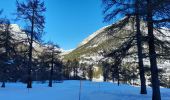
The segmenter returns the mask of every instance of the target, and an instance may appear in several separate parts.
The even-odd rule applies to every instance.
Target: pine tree
[[[64,68],[64,74],[65,78],[69,80],[70,79],[71,69],[71,61],[69,60],[65,63]]]
[[[139,14],[140,16],[139,9],[140,11],[139,7],[140,7],[139,5],[141,1],[139,0],[103,0],[103,3],[106,5],[104,10],[104,14],[106,14],[105,19],[104,17],[104,21],[108,22],[109,21],[117,17],[118,16],[124,16],[128,15],[129,19],[131,16],[135,16],[136,22],[135,21],[136,25],[136,31],[137,29],[136,36],[137,43],[138,55],[138,60],[139,58],[138,62],[140,74],[141,86],[141,92],[139,93],[144,94],[146,94],[147,93],[146,88],[146,84],[145,80],[146,82],[144,71],[143,61],[142,52],[142,44],[141,44],[142,42],[140,28],[140,19]],[[125,22],[125,24],[123,26],[127,24]]]
[[[78,79],[78,73],[79,67],[79,63],[77,59],[74,59],[72,62],[73,74],[74,79]]]
[[[135,13],[136,19],[135,17],[136,21],[136,32],[137,30],[136,35],[137,42],[138,56],[138,62],[139,68],[140,72],[139,70],[140,75],[141,85],[141,89],[140,93],[143,94],[147,94],[146,86],[146,82],[144,68],[143,60],[142,47],[142,35],[140,29],[140,14],[141,16],[140,12],[139,7],[140,9],[140,5],[139,2],[140,4],[139,0],[136,0],[135,5]]]
[[[110,58],[114,59],[114,64],[112,65],[112,69],[113,73],[112,71],[112,77],[113,79],[116,78],[118,82],[118,87],[120,83],[120,75],[121,71],[122,67],[121,69],[123,59],[128,55],[129,51],[129,49],[133,47],[134,46],[134,42],[135,36],[133,36],[128,40],[126,41],[122,44],[116,49],[114,50],[110,53],[105,56],[108,57],[112,57]]]
[[[158,76],[158,71],[157,60],[155,46],[155,41],[154,36],[155,38],[153,31],[154,33],[154,21],[153,17],[157,16],[157,13],[159,13],[159,9],[163,8],[170,7],[165,4],[169,2],[165,0],[160,1],[162,0],[154,0],[156,1],[151,0],[147,0],[146,3],[147,3],[146,6],[147,11],[146,12],[146,16],[148,31],[148,36],[149,52],[150,63],[151,69],[151,76],[152,88],[153,92],[152,96],[152,100],[161,100],[160,92],[160,88],[159,85],[160,87]],[[164,13],[163,17],[165,17],[167,13],[166,11],[162,10],[161,9],[162,13]],[[168,16],[169,18],[170,20],[170,16]],[[156,11],[156,15],[155,13]],[[162,4],[164,5],[161,5]]]
[[[88,71],[88,77],[91,82],[93,79],[93,73],[94,67],[93,69],[93,64],[91,64],[90,66],[89,64]]]
[[[80,66],[80,71],[82,72],[81,77],[82,79],[86,79],[87,71],[86,65],[87,67],[86,63],[81,63]]]
[[[1,49],[3,50],[0,55],[1,55],[2,67],[1,66],[2,70],[2,74],[3,72],[2,78],[2,82],[3,82],[1,87],[5,87],[5,83],[8,79],[10,77],[10,73],[11,67],[9,66],[12,66],[14,61],[13,57],[14,53],[14,44],[15,46],[14,41],[13,35],[10,31],[10,21],[6,18],[4,18],[1,25],[2,25],[2,31],[0,35],[1,39],[0,40]]]
[[[58,45],[54,45],[53,43],[48,43],[48,45],[49,45],[47,49],[47,53],[51,55],[49,55],[50,59],[49,57],[50,61],[49,59],[51,67],[50,70],[50,72],[49,85],[47,86],[52,87],[52,83],[54,75],[53,76],[54,70],[54,64],[57,63],[55,64],[59,66],[59,61],[54,59],[56,59],[56,55],[58,57],[58,55],[60,52],[55,50],[56,48],[60,48],[59,47]],[[58,59],[58,58],[57,58],[57,59]]]
[[[102,62],[103,70],[103,81],[105,82],[109,80],[109,77],[111,64],[107,62]]]
[[[39,40],[44,28],[45,19],[43,14],[46,10],[45,6],[43,1],[39,0],[26,0],[26,2],[23,2],[21,3],[17,1],[17,12],[18,18],[22,19],[26,21],[28,25],[27,33],[31,34],[30,35],[29,40],[29,46],[30,44],[29,51],[29,60],[28,69],[28,73],[27,88],[32,88],[32,77],[31,73],[32,67],[32,56],[33,44],[33,40]]]
[[[41,53],[38,57],[39,61],[39,66],[40,64],[39,69],[40,73],[39,76],[41,81],[43,82],[47,80],[49,80],[49,76],[48,73],[49,75],[49,70],[51,66],[50,67],[51,61],[51,53],[48,52],[48,48],[46,47],[44,47],[43,51]]]

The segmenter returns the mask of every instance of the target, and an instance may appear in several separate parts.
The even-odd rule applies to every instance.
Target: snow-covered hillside
[[[125,20],[125,18],[120,21],[111,25],[106,26],[100,29],[93,33],[81,42],[78,47],[71,52],[67,54],[64,55],[66,55],[65,58],[68,59],[86,58],[89,57],[94,58],[96,55],[96,57],[100,57],[102,55],[97,55],[100,54],[104,51],[108,51],[112,50],[118,46],[122,41],[118,40],[118,38],[113,38],[116,37],[117,37],[121,35],[125,35],[126,37],[126,34],[131,33],[133,28],[132,23],[127,24],[121,31],[119,28],[115,27],[124,20]],[[109,32],[108,29],[110,29],[113,28],[114,32]]]
[[[6,88],[2,89],[0,89],[0,94],[1,100],[79,100],[80,81],[65,81],[62,83],[55,83],[53,87],[52,88],[48,87],[47,88],[47,83],[43,84],[39,83],[35,83],[33,84],[33,88],[28,90],[26,87],[26,85],[21,83],[8,83]],[[81,95],[80,100],[151,100],[151,88],[148,88],[148,93],[147,95],[143,95],[139,94],[140,88],[138,87],[127,85],[123,85],[117,86],[117,84],[110,83],[106,83],[100,82],[102,83],[96,82],[82,81],[81,84]],[[161,92],[162,100],[170,100],[170,89],[161,88]]]
[[[29,35],[26,34],[19,25],[15,24],[10,24],[10,28],[9,29],[12,34],[13,34],[13,38],[18,41],[22,41],[22,43],[29,46],[29,42],[28,41]],[[38,41],[33,41],[33,46],[36,51],[42,52],[43,50],[44,49],[48,47],[49,47],[49,45],[43,44]],[[56,51],[63,51],[59,48],[55,48]],[[2,27],[4,26],[2,25],[1,25]]]
[[[123,18],[123,19],[111,25],[106,26],[100,29],[93,33],[81,42],[79,46],[70,52],[65,53],[64,55],[66,60],[69,59],[80,59],[80,62],[91,62],[96,63],[102,59],[104,54],[107,54],[116,49],[120,47],[119,46],[131,35],[129,34],[135,34],[134,22],[130,19],[128,23],[123,27],[120,29],[118,28],[119,24],[125,20],[126,22],[126,18]],[[169,41],[170,39],[170,30],[166,28],[161,28],[163,29],[158,29],[165,35],[160,34],[157,30],[154,30],[154,33],[157,38],[163,41]],[[145,21],[141,22],[141,30],[143,34],[144,35],[148,34],[147,33],[146,23],[144,22]],[[129,49],[133,52],[137,52],[136,46],[134,46],[134,48]],[[148,49],[147,45],[144,45],[145,50],[144,51],[144,52],[148,52],[147,49]],[[168,62],[168,67],[170,64],[170,62]],[[164,66],[164,64],[160,66]],[[145,64],[149,65],[148,63]],[[135,56],[137,56],[136,54]],[[167,65],[167,62],[166,64]]]
[[[123,27],[120,30],[119,27],[121,22],[124,22],[125,18],[111,25],[104,27],[93,33],[83,41],[82,41],[78,47],[71,52],[68,53],[64,55],[64,59],[65,61],[69,60],[78,59],[80,64],[90,65],[97,66],[102,68],[102,62],[106,62],[113,63],[114,59],[107,57],[107,58],[104,56],[117,49],[126,41],[127,41],[127,37],[133,36],[136,34],[136,31],[134,27],[135,23],[130,19],[128,23]],[[136,66],[137,68],[137,63],[135,65],[134,62],[139,62],[138,61],[137,56],[137,51],[136,40],[134,39],[131,43],[135,44],[128,50],[129,54],[131,54],[130,56],[126,56],[122,61],[122,66],[125,66],[129,63],[133,63],[134,64],[130,66]],[[170,38],[170,32],[168,29],[164,28],[158,30],[161,31],[162,31],[163,34],[158,33],[158,32],[155,28],[154,33],[155,35],[157,40],[169,42]],[[158,58],[157,61],[157,62],[159,69],[161,69],[165,71],[165,76],[170,77],[167,75],[170,75],[170,61],[166,59],[162,59]],[[141,21],[141,31],[144,36],[148,35],[147,34],[147,27],[145,22],[143,21]],[[148,57],[143,59],[144,63],[144,67],[145,66],[149,68],[150,64],[149,58]],[[143,53],[147,55],[148,53],[148,44],[146,43],[144,43],[143,48]],[[161,51],[159,47],[156,52],[159,52],[158,54],[160,54],[160,52]],[[157,48],[160,45],[156,44]],[[137,83],[139,83],[138,80]]]
[[[104,27],[103,27],[89,36],[80,43],[78,47],[82,46],[83,45],[84,45],[90,41],[98,35],[102,33],[103,32],[105,32],[105,29],[110,26],[106,26]]]

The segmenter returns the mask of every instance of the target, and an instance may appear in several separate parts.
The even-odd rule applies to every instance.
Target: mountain
[[[86,58],[93,59],[95,61],[96,61],[102,58],[102,53],[107,52],[109,52],[118,47],[123,41],[119,41],[123,39],[121,39],[117,38],[119,37],[123,38],[130,35],[133,31],[132,29],[134,29],[133,23],[128,23],[124,28],[120,30],[117,26],[126,20],[128,20],[125,18],[120,21],[114,24],[106,26],[100,29],[92,34],[81,42],[79,46],[71,52],[63,56],[65,60],[71,59],[69,60],[76,59],[82,59]],[[112,33],[107,30],[112,29],[113,27]],[[114,26],[116,28],[113,28]]]
[[[19,25],[15,24],[11,24],[10,27],[10,31],[13,35],[16,40],[20,41],[24,40],[26,41],[23,41],[24,44],[29,45],[28,43],[28,39],[29,37],[22,29]],[[38,41],[34,41],[33,44],[34,49],[37,51],[42,52],[43,45],[39,42]]]
[[[29,35],[24,32],[20,26],[16,24],[10,24],[9,31],[11,32],[12,36],[15,40],[15,41],[19,43],[18,48],[22,47],[22,48],[26,49],[24,48],[28,48],[29,44],[28,39],[29,39]],[[33,52],[33,56],[35,57],[38,55],[36,54],[41,54],[41,52],[44,52],[42,51],[50,46],[49,44],[44,44],[38,41],[35,41],[34,39],[33,44],[33,49],[34,47]],[[56,51],[61,51],[59,52],[63,51],[59,48],[55,48]],[[2,26],[1,29],[4,30],[3,28],[5,27],[3,27],[4,25],[0,25],[1,26]]]
[[[97,64],[103,60],[106,60],[104,56],[104,55],[108,54],[114,50],[120,47],[122,44],[123,43],[128,40],[128,37],[131,36],[135,35],[135,30],[136,32],[134,25],[135,27],[134,19],[132,18],[130,18],[128,22],[126,17],[124,18],[118,22],[115,23],[111,25],[106,26],[100,29],[92,34],[88,37],[82,41],[78,47],[72,51],[64,55],[63,54],[64,58],[65,61],[70,60],[78,59],[80,63],[93,64]],[[134,54],[130,56],[128,56],[122,61],[127,62],[137,62],[137,56],[136,51],[137,53],[137,48],[135,44],[128,52],[134,52]],[[162,59],[158,59],[158,66],[161,68],[166,68],[170,69],[170,62],[167,60]],[[170,39],[169,37],[165,37],[164,35],[160,34],[158,34],[158,31],[154,30],[154,33],[159,40],[165,41],[169,41]],[[143,20],[141,23],[141,27],[142,33],[145,37],[147,33],[146,23]],[[167,36],[170,36],[169,30],[164,28],[160,30],[160,31]],[[148,58],[145,58],[144,60],[144,64],[149,66],[150,63]],[[148,53],[148,47],[146,43],[145,43],[143,48],[145,48],[144,53]],[[127,22],[125,26],[120,29],[121,25],[123,25],[124,22]],[[134,43],[136,43],[136,40],[134,40]],[[163,62],[165,63],[162,63]]]

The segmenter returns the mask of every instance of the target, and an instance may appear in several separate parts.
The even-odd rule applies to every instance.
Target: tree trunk
[[[4,88],[5,88],[6,76],[7,78],[6,71],[6,66],[4,70],[3,68],[3,72],[2,83],[1,87]]]
[[[154,41],[153,26],[153,20],[152,16],[153,18],[152,12],[153,14],[152,8],[152,4],[151,0],[147,0],[147,19],[148,31],[148,35],[149,41],[148,39],[149,49],[150,64],[151,68],[151,75],[152,89],[152,93],[153,91],[152,96],[152,100],[161,100],[160,91],[159,83],[158,74],[158,68],[157,66],[156,55]]]
[[[121,59],[120,58],[116,56],[115,60],[116,59],[115,65],[116,69],[116,73],[117,75],[116,76],[118,84],[119,87],[120,83],[120,71]]]
[[[3,80],[2,85],[2,86],[0,87],[5,88],[5,80],[4,82]]]
[[[136,5],[136,32],[137,30],[136,36],[137,42],[138,56],[138,61],[139,69],[140,79],[141,85],[141,89],[140,93],[143,94],[147,94],[146,85],[145,73],[144,68],[143,62],[142,47],[142,39],[141,41],[142,37],[141,38],[142,34],[141,36],[140,26],[139,11],[138,7],[139,3],[138,0],[137,0]]]
[[[112,71],[112,81],[113,81],[113,83],[115,82],[115,73],[113,73],[113,71]],[[113,69],[112,69],[113,70]]]
[[[75,80],[76,78],[76,66],[74,66],[73,70],[74,74],[73,76]]]
[[[107,80],[107,74],[106,76],[107,72],[106,74],[106,68],[104,66],[103,71],[103,81],[106,82]]]
[[[92,81],[93,79],[93,65],[90,65],[89,68],[89,80]]]
[[[28,77],[27,88],[32,88],[32,78],[31,74],[32,66],[32,54],[33,44],[32,46],[33,42],[34,30],[34,8],[33,11],[32,20],[31,25],[32,23],[31,28],[31,38],[29,50],[29,57],[28,70]]]
[[[120,84],[120,76],[119,74],[120,70],[119,72],[119,67],[117,65],[117,75],[118,87]]]
[[[54,51],[52,51],[52,55],[51,68],[50,76],[49,83],[49,87],[52,87],[53,75],[54,63]]]
[[[29,57],[28,70],[28,77],[27,88],[32,88],[32,78],[31,74],[32,66],[32,48],[33,38],[32,34],[34,33],[31,33],[31,41],[29,49]]]

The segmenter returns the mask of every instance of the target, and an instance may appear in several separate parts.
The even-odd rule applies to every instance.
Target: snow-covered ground
[[[21,83],[9,83],[5,85],[8,87],[4,88],[0,88],[0,96],[1,100],[79,100],[79,93],[80,81],[65,81],[62,83],[55,83],[53,87],[51,88],[47,86],[47,83],[43,84],[39,83],[34,83],[32,89],[26,89],[26,85]],[[101,83],[97,82],[82,81],[82,87],[81,96],[81,100],[151,100],[151,88],[148,88],[148,94],[146,95],[141,95],[139,94],[140,88],[138,87],[134,87],[129,85],[125,85],[117,86],[117,84],[100,82]],[[161,90],[162,100],[170,100],[170,89],[161,88]]]

